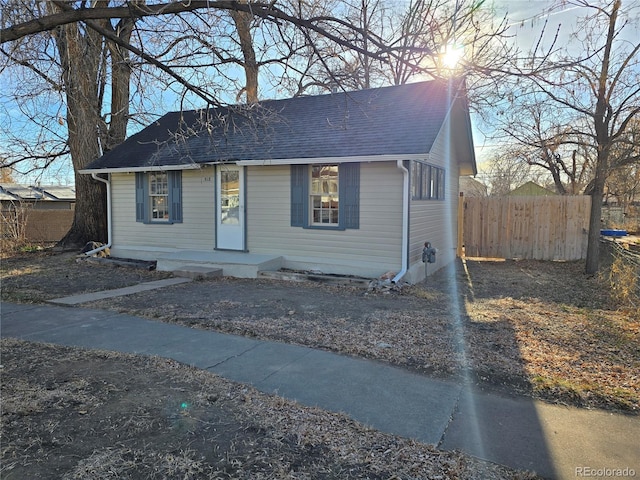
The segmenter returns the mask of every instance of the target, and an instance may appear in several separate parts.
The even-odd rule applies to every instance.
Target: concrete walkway
[[[619,472],[633,472],[640,477],[640,418],[606,412],[550,405],[524,397],[508,397],[479,391],[468,385],[437,380],[376,362],[352,358],[314,349],[199,330],[101,310],[52,305],[25,305],[0,303],[2,336],[74,346],[167,357],[216,373],[229,379],[250,384],[263,392],[272,393],[309,405],[347,414],[356,420],[382,431],[437,445],[446,450],[459,449],[478,457],[515,468],[533,471],[545,477],[563,479],[620,477]]]
[[[175,277],[142,283],[136,285],[115,289],[63,297],[51,300],[50,303],[65,305],[77,305],[82,303],[127,295],[161,288],[182,283],[190,282],[191,278]]]

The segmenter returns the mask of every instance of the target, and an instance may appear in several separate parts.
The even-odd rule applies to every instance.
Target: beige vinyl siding
[[[447,148],[449,136],[444,128],[433,146],[426,162],[445,169],[445,200],[411,200],[410,205],[410,265],[420,264],[425,241],[429,241],[438,252],[436,264],[431,271],[435,270],[449,263],[455,259],[457,231],[458,176],[459,168],[454,153]]]
[[[250,166],[247,172],[247,232],[248,248],[251,253],[277,254],[285,256],[285,265],[291,268],[313,268],[328,273],[358,273],[371,276],[382,274],[389,270],[399,271],[401,264],[402,210],[402,175],[394,162],[361,163],[360,176],[360,228],[337,231],[290,227],[290,166]]]
[[[146,224],[136,221],[135,174],[111,174],[112,193],[113,243],[114,250],[125,247],[151,247],[161,249],[171,249],[214,250],[214,168],[206,167],[200,170],[185,170],[182,174],[182,198],[183,222],[172,224]]]

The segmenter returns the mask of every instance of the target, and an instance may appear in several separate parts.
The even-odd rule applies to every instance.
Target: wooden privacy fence
[[[461,213],[462,239],[466,256],[501,258],[513,258],[547,260],[578,260],[586,257],[587,237],[591,200],[589,196],[503,196],[505,197],[461,198]]]

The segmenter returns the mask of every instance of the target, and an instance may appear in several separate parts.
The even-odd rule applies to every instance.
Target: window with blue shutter
[[[136,221],[146,223],[179,223],[183,222],[182,203],[182,171],[171,171],[169,172],[137,172],[135,176],[136,198]]]
[[[291,226],[306,228],[329,229],[335,229],[339,230],[359,228],[360,170],[360,163],[345,163],[337,165],[324,164],[314,165],[291,165]]]

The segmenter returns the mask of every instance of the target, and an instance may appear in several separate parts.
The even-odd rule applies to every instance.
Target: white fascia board
[[[465,105],[461,106],[462,112],[457,102],[465,102],[465,97],[457,97],[451,105],[436,139],[445,131],[444,125],[448,125],[449,143],[451,143],[454,135],[453,132],[463,128],[467,134],[465,139],[469,153],[469,162],[462,159],[458,159],[459,175],[462,176],[477,175],[477,166],[475,154],[475,148],[473,140],[472,129],[468,112],[465,113]],[[454,111],[454,107],[459,107],[459,111]],[[465,125],[459,125],[461,120]]]
[[[155,166],[120,168],[87,169],[78,170],[78,173],[83,174],[117,173],[130,173],[139,172],[162,171],[190,170],[201,169],[202,164],[190,164],[188,165],[173,165]]]
[[[426,153],[424,154],[401,154],[385,155],[363,156],[339,157],[325,157],[303,158],[277,159],[253,160],[240,160],[236,162],[238,166],[261,166],[284,165],[309,164],[347,163],[396,162],[399,160],[427,160],[430,156]]]

